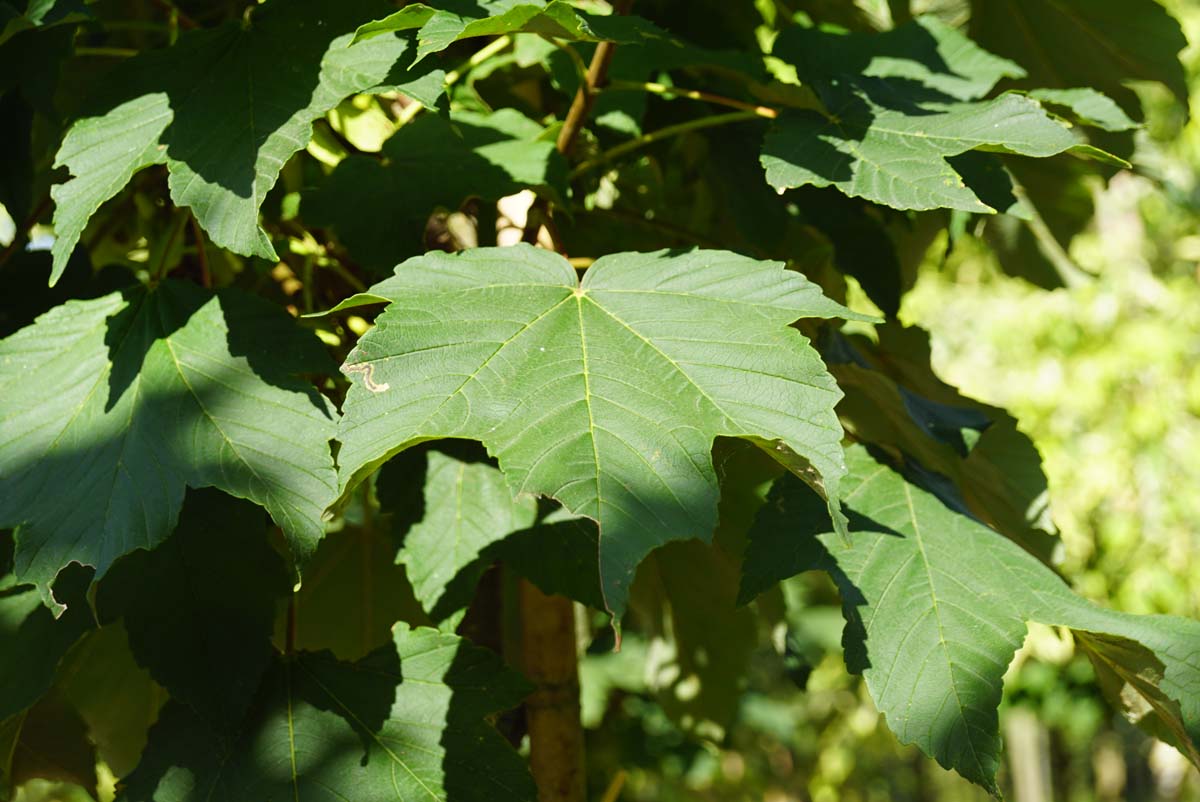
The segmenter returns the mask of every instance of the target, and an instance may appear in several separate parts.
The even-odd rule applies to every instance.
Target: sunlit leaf
[[[411,3],[387,17],[364,25],[358,31],[358,41],[383,34],[416,29],[419,44],[417,59],[442,50],[455,42],[466,38],[528,32],[566,40],[634,42],[665,35],[658,29],[644,20],[626,16],[608,16],[589,14],[562,0],[449,0],[442,0],[436,8],[422,3]]]
[[[1045,158],[1080,144],[1068,129],[1051,118],[1035,100],[1011,94],[988,100],[977,100],[1002,78],[1022,75],[1018,66],[983,51],[953,29],[932,19],[921,19],[885,35],[837,34],[794,26],[781,34],[772,52],[794,65],[800,78],[811,83],[828,110],[784,112],[764,140],[762,160],[768,182],[778,190],[807,185],[835,186],[847,195],[902,209],[947,208],[986,213],[993,211],[964,180],[947,159],[979,148]]]
[[[598,259],[581,282],[562,256],[525,246],[468,251],[456,256],[432,254],[400,264],[394,276],[338,308],[386,300],[392,302],[348,357],[342,371],[354,380],[343,409],[339,457],[343,488],[351,487],[395,453],[423,440],[451,436],[480,440],[495,454],[513,492],[552,496],[571,511],[599,522],[602,585],[609,610],[621,613],[635,567],[655,546],[691,536],[709,540],[716,522],[717,481],[708,455],[715,435],[741,436],[761,441],[820,486],[835,505],[842,468],[841,428],[831,410],[839,395],[815,352],[789,324],[798,317],[852,316],[797,273],[725,252],[622,254]]]

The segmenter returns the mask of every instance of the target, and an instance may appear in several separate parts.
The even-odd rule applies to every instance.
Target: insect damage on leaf
[[[390,384],[386,382],[378,383],[374,381],[374,364],[370,363],[361,363],[359,364],[348,364],[342,367],[342,372],[348,376],[356,375],[360,376],[364,387],[374,393],[381,393],[390,389]]]

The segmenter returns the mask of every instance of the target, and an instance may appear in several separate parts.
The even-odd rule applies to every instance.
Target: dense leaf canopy
[[[1055,627],[1089,668],[1087,690],[1200,766],[1200,624],[1189,618],[1122,613],[1064,569],[1038,448],[1011,413],[974,400],[937,377],[929,334],[900,317],[916,281],[965,251],[1041,288],[1088,283],[1071,243],[1093,229],[1105,182],[1175,180],[1146,150],[1142,125],[1153,102],[1187,105],[1183,28],[1156,0],[972,0],[913,17],[909,3],[535,0],[0,1],[0,245],[0,750],[0,798],[38,778],[97,788],[111,776],[122,802],[217,800],[532,800],[561,785],[581,800],[576,651],[582,655],[585,718],[603,759],[616,764],[587,778],[609,800],[629,767],[736,748],[739,727],[787,728],[756,683],[807,682],[843,630],[844,657],[894,734],[994,795],[1003,790],[1001,703],[1031,622]]]

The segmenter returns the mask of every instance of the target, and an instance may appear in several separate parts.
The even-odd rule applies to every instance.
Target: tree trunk
[[[526,675],[537,687],[526,703],[527,726],[531,744],[530,767],[539,790],[539,802],[584,802],[586,798],[584,763],[584,733],[580,718],[580,704],[574,606],[572,601],[560,596],[547,596],[523,579],[520,583],[523,665]]]

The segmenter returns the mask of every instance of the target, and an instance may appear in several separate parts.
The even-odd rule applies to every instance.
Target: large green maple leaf
[[[218,799],[227,802],[283,802],[293,800],[354,800],[358,802],[404,802],[418,800],[469,802],[531,802],[538,795],[524,762],[483,717],[517,705],[531,688],[494,655],[455,636],[397,624],[392,643],[353,663],[339,662],[327,652],[278,659],[267,676],[253,710],[239,726],[226,732],[212,729],[185,705],[169,703],[150,734],[150,743],[138,768],[127,778],[120,802],[188,802]]]
[[[142,54],[121,65],[110,79],[112,101],[99,114],[78,120],[66,136],[56,158],[56,166],[66,166],[75,177],[53,189],[56,235],[51,283],[57,280],[87,221],[100,205],[121,190],[135,172],[154,163],[168,165],[170,193],[175,204],[190,207],[215,244],[242,254],[276,258],[269,236],[258,225],[258,209],[288,158],[310,141],[312,122],[352,93],[398,89],[431,106],[441,91],[443,73],[434,70],[410,71],[398,62],[413,47],[410,41],[390,34],[350,46],[356,26],[387,10],[383,0],[350,0],[331,5],[321,0],[275,0],[254,8],[248,24],[236,22],[183,35],[175,46]]]
[[[800,317],[854,317],[796,272],[726,252],[619,254],[598,259],[580,282],[564,257],[524,246],[421,256],[397,266],[394,276],[338,307],[390,300],[371,331],[359,341],[341,370],[355,380],[344,405],[339,462],[344,492],[397,452],[424,440],[452,436],[480,440],[496,456],[513,492],[552,496],[573,513],[594,519],[600,526],[600,569],[607,608],[620,614],[636,567],[647,552],[671,540],[712,537],[719,490],[709,454],[716,435],[754,438],[821,487],[835,506],[843,467],[840,425],[832,409],[841,394],[806,339],[788,325]]]
[[[864,674],[875,702],[901,741],[916,744],[939,762],[995,793],[1000,746],[997,711],[1005,672],[1025,637],[1027,621],[1072,628],[1129,714],[1200,762],[1200,622],[1171,616],[1135,616],[1102,608],[1074,594],[1054,572],[1009,540],[971,518],[956,513],[856,447],[847,450],[849,473],[842,486],[851,514],[849,542],[829,532],[820,501],[802,485],[786,477],[776,484],[755,526],[745,566],[742,598],[751,597],[777,580],[811,568],[829,571],[839,586],[848,623],[844,638],[849,668]]]
[[[164,541],[174,528],[186,487],[214,487],[264,506],[282,529],[301,564],[323,535],[322,511],[335,492],[335,473],[328,443],[335,432],[336,411],[312,386],[291,375],[332,367],[319,342],[273,305],[232,290],[213,293],[188,283],[168,281],[151,291],[138,288],[92,300],[67,302],[0,343],[0,525],[17,525],[16,572],[21,581],[37,583],[45,593],[58,571],[72,561],[96,567],[98,579],[119,556],[138,548],[149,549]]]
[[[985,203],[949,160],[976,148],[1039,157],[1055,155],[1082,143],[1069,130],[1046,113],[1039,103],[1026,96],[1011,94],[985,101],[980,100],[1000,79],[1024,75],[1019,66],[986,52],[952,28],[931,18],[922,18],[886,34],[837,34],[794,26],[781,33],[773,54],[796,67],[797,75],[815,90],[826,109],[786,111],[772,126],[765,138],[761,160],[769,183],[779,191],[805,185],[834,186],[847,195],[902,209],[950,208],[989,214],[997,210]]]

